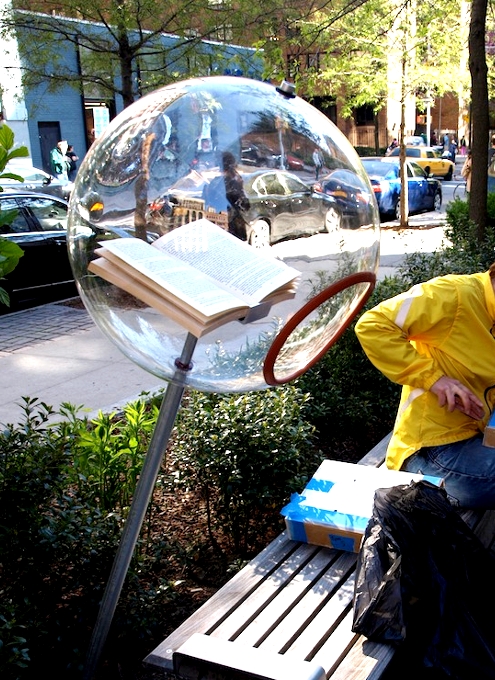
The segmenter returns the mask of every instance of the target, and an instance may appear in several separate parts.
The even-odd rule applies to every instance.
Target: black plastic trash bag
[[[414,649],[424,666],[438,669],[449,677],[465,680],[495,680],[495,601],[494,588],[495,561],[449,502],[445,491],[425,481],[378,490],[375,495],[373,515],[367,527],[358,559],[355,588],[353,631],[377,641],[397,644],[414,639]]]

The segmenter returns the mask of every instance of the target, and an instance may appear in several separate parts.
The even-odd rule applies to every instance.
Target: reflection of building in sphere
[[[263,373],[264,360],[275,335],[302,306],[337,279],[358,272],[375,272],[378,264],[379,222],[374,196],[360,161],[350,143],[324,115],[298,97],[288,97],[269,84],[231,76],[186,80],[151,93],[123,111],[95,142],[80,167],[70,211],[69,250],[81,296],[97,324],[134,362],[163,379],[171,379],[187,334],[177,314],[168,316],[154,306],[152,296],[137,300],[116,283],[93,274],[87,265],[99,256],[96,250],[109,239],[136,236],[150,243],[204,217],[262,252],[256,275],[248,271],[242,257],[237,261],[228,248],[209,254],[216,275],[228,273],[228,283],[255,280],[257,288],[270,270],[269,262],[280,261],[300,272],[295,296],[272,304],[266,303],[245,317],[222,323],[198,339],[187,384],[203,390],[240,391],[267,387]],[[348,322],[363,299],[367,286],[360,282],[310,314],[290,336],[277,361],[276,371],[288,376],[310,360],[315,348],[325,348],[337,328]],[[180,284],[189,283],[190,291],[180,299],[183,309],[195,308],[204,289],[196,282],[197,266],[209,249],[207,238],[190,274]],[[322,170],[316,183],[312,153],[316,147],[322,159]]]

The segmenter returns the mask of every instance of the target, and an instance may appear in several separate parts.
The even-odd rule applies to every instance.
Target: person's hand
[[[429,390],[438,397],[438,402],[441,407],[446,406],[450,413],[457,409],[475,420],[479,420],[483,418],[484,414],[484,409],[483,404],[474,393],[457,380],[446,376],[441,377]]]

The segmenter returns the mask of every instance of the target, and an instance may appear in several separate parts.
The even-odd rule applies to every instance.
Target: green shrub
[[[49,667],[51,677],[75,677],[82,666],[99,605],[119,543],[123,521],[142,461],[154,415],[154,408],[145,402],[128,405],[122,414],[113,417],[101,415],[92,422],[77,418],[75,407],[65,404],[59,415],[37,399],[25,399],[20,423],[6,426],[0,434],[0,562],[2,576],[0,610],[0,676],[5,680],[38,677]],[[136,649],[136,641],[150,636],[161,624],[162,619],[158,609],[175,597],[175,587],[164,568],[171,553],[177,555],[176,549],[162,538],[156,541],[151,551],[143,537],[138,544],[120,600],[112,632],[112,639]],[[56,416],[65,416],[65,421],[53,422]],[[88,448],[95,447],[95,456],[88,455]],[[113,484],[122,486],[123,490],[112,489]],[[102,487],[105,491],[105,500],[102,504]]]
[[[313,429],[306,420],[310,407],[309,396],[293,386],[265,391],[232,395],[216,395],[191,392],[185,405],[179,414],[173,451],[178,485],[200,493],[208,514],[211,539],[217,543],[215,531],[230,540],[235,550],[245,553],[267,543],[267,536],[274,527],[281,528],[280,510],[291,491],[300,490],[319,462],[320,456],[313,443]]]
[[[357,461],[392,428],[398,403],[400,387],[391,382],[371,364],[361,347],[354,331],[354,321],[338,341],[315,366],[297,380],[297,384],[302,391],[310,393],[312,398],[308,416],[316,431],[318,442],[326,457],[346,460]],[[365,309],[404,290],[402,281],[395,276],[378,283]]]
[[[467,202],[457,199],[449,204],[447,208],[447,226],[445,230],[447,246],[433,253],[413,253],[406,255],[399,269],[400,275],[406,288],[410,286],[437,276],[451,273],[462,274],[467,274],[486,270],[495,260],[495,194],[488,194],[488,217],[484,240],[480,243],[477,236],[477,225],[469,219],[469,207]]]

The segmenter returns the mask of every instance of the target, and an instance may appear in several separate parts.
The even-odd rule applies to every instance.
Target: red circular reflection
[[[275,338],[268,352],[264,362],[263,371],[264,379],[267,384],[273,386],[285,384],[298,377],[316,363],[340,337],[369,298],[374,289],[376,281],[376,275],[372,272],[358,272],[339,280],[326,288],[304,305],[291,317]],[[320,305],[333,296],[350,287],[361,283],[369,283],[368,287],[355,309],[332,336],[321,350],[316,353],[306,365],[283,379],[276,378],[274,369],[275,363],[288,337],[301,322]]]

